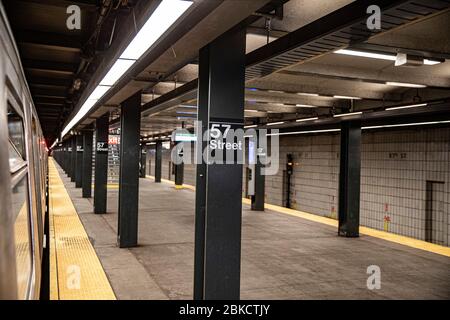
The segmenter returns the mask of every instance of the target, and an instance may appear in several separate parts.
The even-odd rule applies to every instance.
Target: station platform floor
[[[343,238],[337,236],[337,230],[333,223],[328,224],[269,209],[264,212],[253,212],[245,202],[243,206],[242,238],[241,299],[450,299],[450,259],[447,248],[438,249],[431,252],[426,249],[420,249],[364,234],[359,238]],[[140,179],[139,216],[139,247],[122,249],[116,246],[118,189],[113,186],[108,189],[108,213],[95,216],[92,207],[93,199],[81,198],[81,189],[77,189],[60,167],[54,161],[56,169],[95,251],[116,299],[192,299],[193,285],[194,235],[194,213],[195,193],[190,188],[176,189],[168,182],[156,183],[150,178]],[[379,266],[381,271],[381,288],[372,290],[367,289],[367,268],[372,265]]]

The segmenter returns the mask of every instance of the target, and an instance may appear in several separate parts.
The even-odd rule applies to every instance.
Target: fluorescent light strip
[[[176,0],[163,0],[137,34],[120,57],[123,59],[132,59],[137,60],[165,33],[192,4],[192,1]]]
[[[62,131],[62,136],[66,135],[72,128],[77,123],[85,116],[101,97],[103,97],[106,93],[130,68],[179,18],[192,4],[192,1],[182,0],[163,0],[156,9],[122,54],[116,61],[97,87],[86,100],[76,115]]]
[[[309,118],[297,119],[296,122],[301,122],[310,121],[317,120],[320,118],[316,117],[313,117]]]
[[[353,112],[351,113],[338,114],[332,116],[334,117],[342,117],[349,116],[360,115],[363,113],[361,112]]]
[[[410,105],[394,107],[387,108],[384,110],[394,110],[410,108],[425,106],[427,106],[427,103],[424,103],[420,104]]]
[[[111,87],[110,86],[106,86],[101,85],[97,86],[91,94],[88,99],[94,100],[98,100],[102,98]]]
[[[254,128],[258,126],[256,125],[247,125],[249,126],[244,126],[244,129],[250,128]]]
[[[425,125],[440,124],[450,123],[450,120],[445,120],[447,121],[436,121],[426,122],[412,123],[400,124],[386,125],[372,126],[362,127],[363,130],[372,129],[387,128],[398,127],[417,126]]]
[[[341,130],[339,129],[323,129],[325,130],[320,130],[302,131],[293,132],[279,133],[275,133],[267,134],[267,136],[287,135],[303,134],[312,133],[316,133],[333,132],[338,132]]]
[[[101,86],[113,86],[128,70],[135,62],[135,60],[118,59],[111,68],[105,76],[100,83]]]
[[[368,52],[355,50],[343,49],[339,49],[341,50],[334,51],[334,53],[339,54],[354,56],[363,57],[368,58],[385,60],[394,61],[396,60],[396,55],[393,55],[385,54]]]
[[[267,126],[271,126],[276,125],[284,124],[284,121],[279,122],[267,123]]]
[[[425,88],[426,86],[427,85],[417,84],[408,83],[396,82],[386,82],[386,85],[393,86],[405,87],[416,88]]]
[[[356,100],[360,100],[363,98],[357,97],[348,96],[334,95],[333,98],[342,99]]]
[[[176,111],[176,114],[185,114],[190,115],[188,114],[192,115],[196,115],[197,113],[198,112],[183,111]]]
[[[307,108],[316,108],[317,106],[310,105],[300,104],[296,104],[296,107]]]
[[[434,65],[442,63],[442,61],[440,61],[429,59],[424,59],[423,61],[424,65]]]
[[[308,96],[317,97],[320,95],[316,93],[297,93],[297,95]]]
[[[259,112],[261,111],[257,110],[246,109],[243,111],[248,112]]]

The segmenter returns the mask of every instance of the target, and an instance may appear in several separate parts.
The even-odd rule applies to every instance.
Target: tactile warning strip
[[[50,256],[50,296],[51,300],[114,300],[116,298],[100,262],[92,246],[70,198],[64,186],[52,158],[49,162],[50,234],[51,239]]]

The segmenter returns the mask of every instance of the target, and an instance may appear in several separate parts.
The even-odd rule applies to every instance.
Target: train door
[[[425,241],[441,245],[447,245],[448,235],[448,214],[445,212],[444,207],[445,186],[444,182],[436,181],[426,181],[426,201],[425,224]]]

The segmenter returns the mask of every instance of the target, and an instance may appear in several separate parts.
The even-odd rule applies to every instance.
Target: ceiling
[[[112,1],[82,0],[75,1],[53,0],[4,0],[3,3],[15,38],[26,77],[48,146],[58,136],[62,126],[65,122],[74,108],[93,73],[101,62],[104,54],[117,38],[117,34],[113,31],[119,29],[125,17],[130,14],[138,1],[130,0],[122,2]],[[70,30],[66,23],[70,15],[66,11],[70,5],[77,5],[81,10],[81,29]]]
[[[121,102],[141,89],[143,108],[141,126],[142,137],[165,137],[174,129],[182,126],[191,127],[196,116],[196,80],[198,76],[197,54],[199,49],[233,26],[239,23],[247,29],[247,76],[245,96],[245,116],[247,125],[286,121],[312,117],[331,118],[336,114],[352,111],[375,111],[391,106],[424,101],[448,101],[450,97],[450,59],[450,34],[441,30],[450,30],[450,2],[445,0],[389,1],[377,1],[384,5],[382,31],[359,35],[355,29],[354,11],[371,1],[329,0],[314,1],[300,0],[257,0],[249,1],[219,0],[194,0],[194,8],[182,21],[136,64],[130,72],[100,102],[93,112],[79,123],[78,129],[92,127],[96,118],[106,113],[110,114],[111,129],[117,129]],[[59,135],[64,125],[73,115],[120,51],[154,7],[154,1],[94,0],[65,1],[61,0],[8,0],[4,2],[18,45],[27,78],[48,144]],[[339,47],[390,54],[405,53],[426,58],[438,58],[444,62],[433,66],[397,67],[390,61],[344,55],[333,53]],[[82,9],[82,29],[71,31],[66,28],[67,6],[74,3]],[[387,81],[423,84],[424,88],[412,88],[388,85]],[[311,51],[318,39],[328,45],[326,50]],[[349,41],[339,38],[344,34],[349,34]],[[390,7],[391,1],[402,5],[397,7]],[[342,96],[358,97],[351,100]]]
[[[332,118],[334,114],[359,111],[374,111],[393,106],[404,105],[437,100],[450,101],[450,59],[436,65],[424,65],[416,67],[395,66],[393,61],[382,60],[338,54],[332,50],[307,60],[298,62],[266,75],[247,80],[245,95],[245,111],[246,125],[263,124],[280,121],[293,121],[309,117]],[[384,53],[410,52],[431,58],[450,58],[450,34],[438,30],[450,30],[450,12],[448,8],[417,19],[412,19],[402,26],[377,35],[367,40],[349,45],[349,48],[361,50],[366,47]],[[165,136],[178,126],[192,127],[196,116],[196,90],[181,94],[175,99],[163,99],[173,93],[174,84],[161,83],[153,87],[153,96],[145,95],[144,102],[148,104],[144,111],[141,124],[143,137],[158,137]],[[313,16],[317,20],[353,1],[335,1],[307,2],[300,0],[290,0],[285,6],[283,19],[274,19],[272,25],[275,30],[269,39],[270,42],[308,24]],[[247,28],[247,54],[267,44],[267,36],[261,36],[261,28],[265,25],[259,20]],[[426,85],[423,89],[389,85],[385,82],[399,82]],[[197,69],[191,65],[189,72],[183,71],[183,77],[186,82],[197,77]],[[359,99],[350,99],[346,97],[355,97]],[[277,127],[285,127],[285,123]]]

